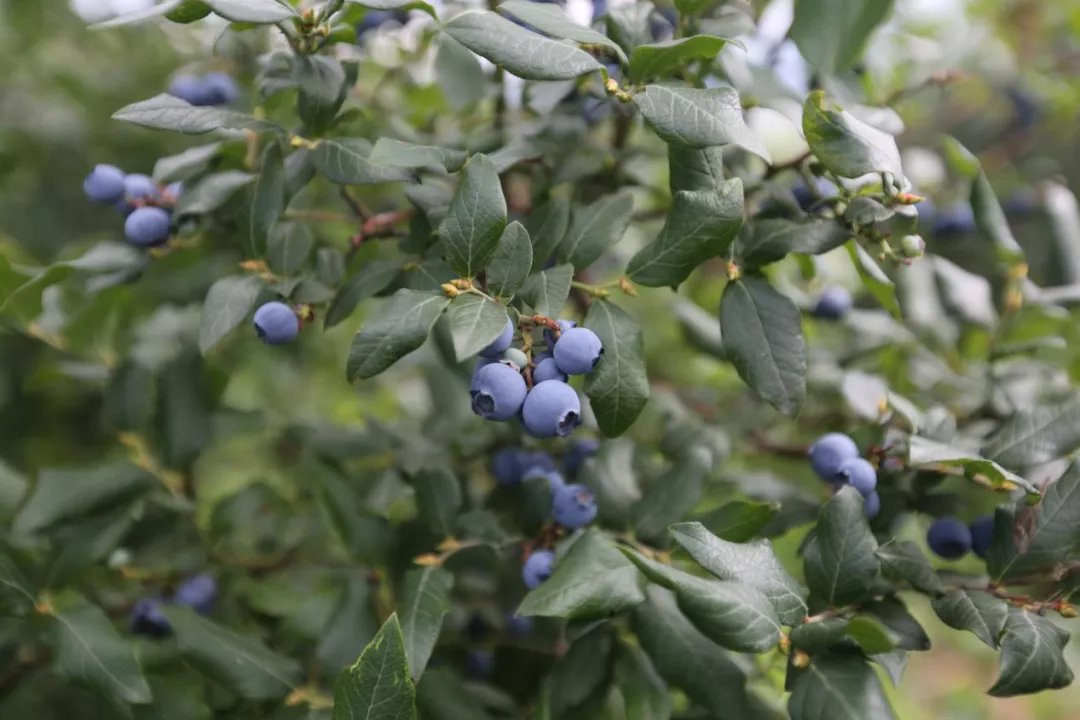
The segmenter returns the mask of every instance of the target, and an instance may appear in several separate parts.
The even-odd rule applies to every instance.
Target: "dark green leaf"
[[[672,708],[667,686],[654,667],[649,657],[640,648],[627,644],[620,644],[617,649],[615,665],[615,681],[623,696],[625,715],[626,720],[666,720],[671,717]]]
[[[100,466],[75,469],[45,469],[41,471],[30,496],[13,523],[14,532],[23,535],[48,529],[58,524],[131,502],[145,493],[156,484],[154,477],[140,468],[126,462],[120,462]]]
[[[1062,652],[1069,639],[1069,633],[1053,624],[1049,619],[1035,613],[1013,607],[1009,609],[1001,642],[1001,665],[998,679],[987,693],[995,697],[1008,697],[1064,687],[1072,683],[1074,675],[1065,660]]]
[[[725,177],[723,162],[723,149],[719,146],[696,148],[673,142],[668,144],[669,188],[673,196],[680,191],[718,190]]]
[[[432,5],[422,0],[347,0],[352,4],[376,10],[413,9],[422,10],[434,18],[438,18]]]
[[[885,697],[884,690],[871,666],[861,655],[852,653],[831,653],[813,656],[810,665],[799,673],[794,682],[793,691],[788,704],[788,711],[792,720],[891,720],[894,715]]]
[[[725,288],[721,302],[720,321],[725,350],[740,376],[756,393],[785,415],[795,415],[801,407],[805,394],[806,357],[799,310],[787,297],[779,293],[763,278],[750,276],[730,282]]]
[[[839,607],[861,601],[871,594],[879,568],[879,560],[875,554],[877,543],[867,524],[861,495],[852,487],[844,486],[820,509],[813,554],[808,550],[805,555],[805,575],[812,594],[831,607]]]
[[[262,155],[259,174],[256,180],[250,216],[249,235],[250,248],[253,255],[260,258],[265,251],[271,227],[281,216],[286,206],[284,160],[280,145],[274,141],[268,145]]]
[[[698,148],[729,144],[737,145],[769,162],[770,158],[764,145],[743,119],[741,103],[737,91],[727,86],[711,89],[701,89],[659,85],[648,85],[633,96],[633,100],[650,126],[662,139]]]
[[[637,534],[646,538],[660,538],[671,523],[676,522],[694,507],[701,498],[705,478],[712,465],[710,454],[699,447],[682,455],[661,477],[654,480],[647,488],[642,500],[635,505],[634,519]]]
[[[893,0],[801,0],[796,6],[790,34],[804,57],[815,68],[823,74],[830,74],[850,68],[859,58],[872,31],[891,14]],[[824,25],[821,18],[829,18],[834,20]]]
[[[552,37],[571,40],[588,45],[601,45],[609,48],[617,55],[619,60],[625,63],[627,59],[621,48],[603,34],[579,24],[569,17],[563,9],[556,5],[525,0],[507,0],[499,4],[498,10],[516,17],[530,26]]]
[[[996,581],[1041,571],[1052,570],[1074,558],[1080,553],[1080,464],[1073,463],[1063,476],[1048,485],[1040,502],[1017,511],[1016,526],[1012,530],[1012,543],[1015,553],[998,568],[991,565],[991,571]],[[995,522],[995,529],[1000,516]]]
[[[440,292],[428,292],[403,289],[395,293],[388,303],[362,327],[353,340],[347,364],[347,377],[350,381],[368,378],[381,373],[402,357],[418,348],[423,344],[435,322],[451,301]]]
[[[757,268],[784,258],[789,253],[794,252],[813,255],[827,252],[845,243],[851,236],[849,231],[834,220],[813,220],[798,222],[776,218],[755,221],[747,238],[740,243],[739,258],[747,268]]]
[[[693,270],[710,258],[724,255],[743,224],[743,186],[739,178],[722,182],[717,190],[691,191],[679,191],[675,195],[664,226],[655,240],[643,248],[631,259],[627,267],[627,274],[633,281],[646,286],[676,286],[684,282]]]
[[[420,168],[437,166],[445,168],[448,172],[457,172],[466,161],[467,155],[466,151],[427,145],[422,145],[384,137],[377,140],[369,156],[370,162],[386,167]]]
[[[494,13],[485,11],[466,11],[445,24],[444,31],[470,50],[522,78],[537,80],[556,80],[573,78],[583,74],[602,69],[600,63],[593,57],[577,47],[537,35]]]
[[[242,171],[226,171],[207,176],[201,180],[193,187],[185,190],[177,204],[175,212],[177,216],[190,215],[199,215],[211,212],[221,207],[241,188],[255,180],[257,176]]]
[[[416,720],[415,700],[416,690],[410,674],[401,627],[394,613],[384,624],[353,665],[342,671],[335,682],[333,720]]]
[[[559,246],[559,257],[569,262],[579,270],[591,264],[622,238],[630,221],[633,207],[633,196],[627,192],[621,192],[603,197],[587,206],[575,207],[572,212],[569,227]]]
[[[201,19],[210,13],[211,9],[205,0],[184,0],[175,4],[173,9],[168,12],[166,16],[170,21],[182,24],[187,24]]]
[[[966,450],[916,436],[910,436],[908,444],[908,465],[912,467],[934,466],[953,467],[961,469],[970,477],[979,475],[996,485],[1011,483],[1014,487],[1019,487],[1032,494],[1038,494],[1038,489],[1025,479],[1003,468],[996,463]]]
[[[317,170],[333,182],[341,184],[358,185],[405,181],[410,180],[412,176],[407,169],[381,166],[370,160],[371,147],[368,141],[358,138],[321,139],[315,146],[311,155],[312,161]]]
[[[269,24],[287,20],[296,16],[295,10],[278,0],[205,0],[214,13],[234,22],[243,22],[257,24]]]
[[[12,557],[2,550],[4,546],[0,546],[0,612],[7,614],[21,614],[36,604],[36,591],[31,583]]]
[[[548,317],[556,317],[560,314],[569,294],[573,277],[573,267],[568,264],[554,266],[529,276],[525,281],[519,292],[519,296],[534,309],[536,313]]]
[[[659,43],[638,45],[634,50],[629,61],[629,78],[639,83],[661,76],[674,74],[688,62],[694,60],[713,60],[727,43],[726,39],[709,35],[695,35],[690,37],[675,39]]]
[[[449,35],[444,34],[440,37],[435,62],[436,78],[445,98],[454,109],[460,111],[475,104],[485,96],[490,86],[488,78],[484,73],[476,56]]]
[[[779,504],[774,502],[766,502],[737,500],[725,504],[701,517],[700,522],[706,529],[721,539],[738,543],[745,542],[759,535],[761,529],[771,521],[779,513]]]
[[[153,129],[170,130],[187,134],[200,134],[221,129],[252,130],[256,132],[267,132],[284,133],[284,129],[273,123],[220,107],[193,107],[185,101],[167,94],[161,94],[149,99],[126,106],[113,114],[113,118]]]
[[[895,139],[890,135],[860,120],[850,113],[837,106],[828,104],[822,91],[814,91],[808,97],[804,106],[803,130],[811,150],[826,168],[842,177],[856,178],[869,173],[890,173],[896,178],[902,177],[903,171]]]
[[[608,437],[620,435],[633,424],[649,399],[650,390],[644,362],[644,342],[640,327],[633,319],[617,306],[607,301],[602,300],[591,303],[583,324],[596,333],[601,340],[604,352],[595,369],[587,375],[584,390],[589,399],[601,432]]]
[[[699,522],[673,524],[670,530],[676,542],[686,550],[696,562],[718,578],[742,583],[758,589],[768,598],[781,622],[787,625],[795,625],[807,614],[806,591],[781,566],[768,540],[757,540],[751,543],[739,544],[722,540],[711,533]]]
[[[300,222],[282,221],[275,224],[271,229],[267,246],[267,262],[272,270],[282,276],[294,275],[302,269],[315,243],[314,235],[308,225]]]
[[[557,689],[552,694],[552,707],[555,715],[562,717],[567,709],[581,705],[599,690],[608,678],[611,664],[612,644],[612,634],[608,626],[600,625],[575,640],[564,655],[557,660],[552,669],[550,677],[551,687]]]
[[[460,294],[451,301],[447,311],[447,319],[456,359],[460,362],[472,357],[494,341],[505,330],[507,322],[507,313],[505,307],[482,296],[471,294]]]
[[[298,114],[305,124],[306,132],[311,135],[320,135],[330,127],[347,94],[347,80],[345,68],[338,59],[325,55],[299,55],[293,59],[293,72],[299,92],[299,97],[297,105]]]
[[[902,312],[896,296],[895,284],[884,272],[870,254],[859,244],[852,239],[844,243],[854,266],[859,275],[863,285],[885,310],[898,319],[902,317]]]
[[[199,349],[204,355],[228,333],[247,318],[259,294],[262,284],[257,276],[228,276],[218,280],[210,287],[203,305],[202,316],[199,329]]]
[[[1060,404],[1042,405],[1016,411],[987,441],[983,449],[985,456],[1008,467],[1027,468],[1070,454],[1080,446],[1080,396]]]
[[[1004,262],[1014,264],[1024,262],[1024,253],[1015,238],[985,172],[980,170],[972,185],[970,199],[976,224],[981,234],[987,237],[994,245],[998,258]]]
[[[638,45],[651,42],[653,38],[651,23],[655,8],[650,1],[640,3],[630,3],[610,7],[605,17],[608,35],[626,51],[630,52]]]
[[[526,595],[516,613],[522,615],[535,615],[579,620],[608,617],[635,606],[645,600],[638,583],[638,574],[634,567],[612,543],[606,535],[596,530],[588,530],[573,544],[565,556],[559,559],[550,578]]]
[[[529,273],[533,263],[533,251],[532,242],[526,229],[519,222],[515,221],[508,225],[503,232],[486,273],[489,290],[498,296],[510,296],[519,290]]]
[[[585,464],[579,472],[579,481],[589,487],[596,493],[600,517],[610,519],[613,523],[624,524],[630,509],[642,497],[634,467],[634,443],[625,437],[601,444],[596,456]]]
[[[450,667],[443,666],[427,670],[417,684],[417,706],[424,720],[490,720],[490,716],[481,705],[475,692],[478,685],[470,685]]]
[[[570,219],[570,204],[565,198],[554,197],[526,218],[525,225],[533,244],[533,258],[531,272],[535,272],[557,251],[566,233]]]
[[[427,523],[432,532],[441,537],[449,537],[453,532],[462,504],[461,488],[457,478],[450,470],[444,467],[431,467],[422,470],[411,478],[415,493],[418,512]],[[408,617],[404,622],[408,627]]]
[[[913,588],[927,594],[935,596],[940,595],[944,592],[944,588],[936,572],[928,560],[916,544],[909,540],[902,540],[894,538],[878,548],[876,554],[880,561],[883,574],[894,581],[909,583]]]
[[[448,264],[463,277],[471,277],[483,270],[491,260],[506,224],[506,204],[498,174],[490,159],[484,155],[475,155],[464,165],[461,182],[452,199],[448,213],[439,226],[438,233],[444,244]]]
[[[372,595],[371,586],[367,577],[359,576],[347,579],[340,602],[322,632],[316,651],[318,657],[327,672],[336,673],[349,664],[356,658],[359,649],[369,642],[377,630],[372,604]]]
[[[862,610],[869,615],[882,622],[891,634],[892,640],[896,647],[907,650],[925,651],[930,649],[931,643],[928,636],[922,626],[909,612],[901,600],[895,596],[888,596],[863,605]],[[875,652],[882,652],[886,650],[867,650],[868,654]]]
[[[792,629],[790,636],[791,641],[796,647],[809,652],[821,652],[844,642],[847,635],[849,619],[841,617],[826,617],[826,618],[802,624]]]
[[[325,327],[330,328],[347,318],[363,300],[373,296],[388,287],[401,272],[401,264],[397,262],[373,260],[364,264],[357,273],[350,278],[338,290],[326,313],[325,320]]]
[[[1007,602],[987,592],[964,589],[955,589],[932,601],[933,610],[945,624],[955,629],[970,631],[991,648],[997,648],[1000,636],[1004,628],[1008,611]]]
[[[428,566],[412,569],[406,574],[402,599],[402,623],[401,630],[412,676],[415,681],[422,674],[438,639],[444,617],[451,609],[450,594],[454,581],[454,575],[441,567]]]
[[[868,655],[890,652],[896,648],[896,639],[894,633],[880,620],[872,616],[860,615],[850,620],[847,625],[846,634]]]
[[[206,170],[222,150],[222,143],[216,142],[210,144],[193,147],[175,155],[167,156],[158,158],[154,165],[153,178],[160,183],[166,183],[187,180]]]

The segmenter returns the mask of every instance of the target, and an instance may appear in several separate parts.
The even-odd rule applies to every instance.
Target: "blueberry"
[[[594,368],[603,352],[602,344],[599,337],[592,331],[586,328],[572,328],[562,333],[554,348],[555,361],[559,369],[569,374],[574,375],[588,373]]]
[[[217,596],[217,583],[213,577],[205,573],[193,576],[187,579],[179,585],[174,593],[172,601],[177,604],[190,607],[200,614],[209,614],[213,609]]]
[[[524,472],[522,476],[522,482],[537,479],[542,479],[546,480],[551,491],[555,493],[562,489],[565,485],[565,481],[563,477],[557,470],[551,469],[545,469],[537,466],[533,466]]]
[[[489,420],[502,421],[509,420],[517,414],[526,398],[527,388],[525,381],[520,372],[499,362],[481,367],[474,376],[471,387],[472,409],[474,413]]]
[[[509,614],[507,618],[506,627],[506,633],[512,637],[521,637],[530,634],[533,629],[534,623],[532,617],[521,616]]]
[[[518,483],[521,479],[522,475],[521,461],[522,453],[519,448],[503,448],[494,453],[492,457],[492,474],[498,483],[504,485],[510,485]]]
[[[166,242],[170,234],[171,219],[168,211],[157,207],[147,206],[135,208],[125,220],[124,226],[125,236],[132,244],[142,247],[153,247],[158,246]]]
[[[527,588],[531,590],[536,588],[552,574],[555,557],[551,551],[545,550],[539,550],[532,553],[525,562],[522,571],[522,577]]]
[[[845,288],[837,286],[830,286],[823,291],[813,311],[814,315],[819,318],[833,320],[841,320],[849,313],[853,306],[853,300],[849,291]]]
[[[167,89],[168,94],[185,101],[194,106],[207,106],[215,104],[216,93],[203,78],[188,74],[182,74],[173,78]]]
[[[563,319],[556,320],[559,329],[560,335],[577,326],[576,321]],[[555,334],[551,329],[544,329],[544,338],[549,350],[553,351],[555,345],[557,341]]]
[[[969,204],[965,203],[937,210],[934,216],[932,228],[934,235],[941,237],[949,237],[974,232],[976,228],[973,211]]]
[[[586,460],[596,454],[599,448],[599,441],[592,439],[584,439],[573,443],[563,458],[564,467],[568,475],[575,477]]]
[[[125,173],[115,166],[104,164],[98,164],[84,180],[83,189],[87,198],[96,203],[113,204],[123,199],[125,194]]]
[[[286,304],[277,301],[273,301],[261,305],[254,314],[253,323],[259,338],[269,345],[275,345],[288,343],[295,339],[300,329],[299,319],[294,311]]]
[[[537,383],[549,380],[556,380],[565,383],[568,378],[567,374],[560,370],[553,358],[546,358],[537,362],[533,370],[533,381]]]
[[[156,598],[142,598],[135,603],[132,609],[130,620],[130,628],[133,633],[161,638],[168,635],[171,631],[171,626],[162,611],[160,600]]]
[[[515,348],[509,348],[502,353],[500,362],[507,364],[519,371],[523,370],[528,365],[528,359],[525,353],[519,349]]]
[[[125,197],[129,202],[136,200],[155,200],[159,194],[159,188],[157,184],[149,175],[135,173],[124,176]]]
[[[954,518],[939,518],[932,523],[927,534],[927,543],[931,550],[942,558],[952,560],[960,558],[972,548],[972,533],[965,524]]]
[[[373,10],[367,12],[362,19],[357,25],[356,30],[358,36],[375,29],[392,21],[402,24],[406,23],[409,15],[403,11],[383,11]]]
[[[528,432],[534,436],[542,438],[569,435],[581,422],[581,412],[580,401],[575,390],[565,383],[554,380],[548,380],[535,385],[525,398],[522,410],[523,421]]]
[[[875,492],[872,492],[864,498],[864,513],[868,520],[872,520],[879,514],[881,507],[881,503],[879,495]]]
[[[210,72],[202,78],[202,82],[210,94],[211,104],[217,105],[230,103],[236,100],[239,95],[239,90],[235,81],[232,77],[225,73],[221,72]]]
[[[836,475],[838,479],[851,485],[865,498],[875,491],[877,480],[876,470],[871,463],[859,457],[846,460],[840,465]]]
[[[842,465],[847,461],[858,457],[858,449],[854,441],[847,435],[840,433],[829,433],[818,438],[810,447],[808,453],[812,467],[819,477],[829,482],[836,482],[838,473]]]
[[[513,340],[514,330],[513,324],[509,318],[507,318],[505,327],[501,334],[490,344],[479,352],[482,357],[497,358],[503,354],[510,346]]]
[[[816,178],[817,194],[811,191],[810,187],[802,181],[791,190],[799,206],[804,212],[808,212],[812,208],[819,202],[818,197],[825,198],[829,198],[837,195],[837,188],[835,184],[824,178]]]
[[[522,473],[522,477],[527,473],[535,469],[540,469],[546,471],[556,471],[558,466],[553,457],[545,451],[533,451],[531,452],[523,452],[520,457],[520,465]]]
[[[992,540],[994,527],[994,515],[986,515],[975,520],[969,525],[969,529],[971,537],[971,545],[973,553],[980,558],[985,559]]]
[[[576,529],[586,526],[594,520],[597,514],[597,506],[595,494],[585,486],[578,484],[571,484],[560,488],[555,494],[553,500],[553,516],[556,522],[569,529]]]
[[[465,669],[466,675],[475,679],[483,679],[488,677],[492,674],[495,659],[494,654],[490,649],[484,648],[470,650],[467,654],[465,664]]]

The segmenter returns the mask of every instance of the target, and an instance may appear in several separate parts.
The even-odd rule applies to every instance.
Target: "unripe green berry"
[[[917,258],[922,257],[925,251],[925,242],[921,236],[917,235],[904,235],[900,242],[900,248],[904,257],[911,258]]]
[[[503,352],[501,359],[502,362],[510,364],[519,370],[523,369],[528,363],[528,359],[525,353],[519,349],[515,348],[510,348]]]

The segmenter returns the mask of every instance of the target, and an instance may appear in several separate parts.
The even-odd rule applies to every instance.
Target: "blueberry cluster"
[[[947,560],[957,560],[972,551],[980,558],[985,558],[993,536],[994,519],[991,514],[979,518],[968,525],[953,517],[938,518],[931,525],[927,533],[927,544],[934,553]]]
[[[170,598],[166,600],[156,597],[139,599],[133,607],[129,624],[133,633],[157,637],[167,636],[172,630],[162,610],[162,605],[167,602],[188,607],[203,615],[210,614],[216,601],[218,590],[216,580],[206,573],[190,577],[180,584]]]
[[[859,455],[858,447],[848,435],[841,433],[829,433],[817,439],[810,447],[808,453],[812,468],[818,476],[835,487],[851,485],[864,497],[864,510],[867,517],[872,520],[880,510],[880,498],[876,492],[877,474],[873,465]]]
[[[144,248],[156,247],[165,243],[172,233],[172,209],[182,193],[182,183],[175,183],[162,187],[146,174],[127,174],[115,165],[97,164],[84,181],[82,187],[87,198],[96,203],[114,206],[125,217],[124,228],[125,236],[131,244]]]
[[[227,74],[220,72],[212,72],[201,76],[189,74],[183,74],[175,76],[170,83],[167,90],[168,94],[181,99],[194,106],[213,106],[227,104],[235,101],[239,94],[239,90],[234,80]]]
[[[576,391],[567,384],[568,376],[589,373],[595,366],[604,352],[600,338],[590,330],[577,327],[574,321],[558,320],[557,327],[544,331],[548,351],[533,354],[531,362],[525,351],[511,347],[514,337],[514,325],[509,319],[501,335],[481,351],[473,376],[470,390],[473,413],[490,420],[503,421],[519,418],[528,434],[538,438],[566,437],[581,424],[581,403]]]

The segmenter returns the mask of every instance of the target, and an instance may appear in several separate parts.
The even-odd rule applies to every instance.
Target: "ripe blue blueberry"
[[[130,628],[133,633],[161,638],[171,633],[171,627],[161,608],[161,601],[156,598],[141,598],[133,606],[130,618]]]
[[[576,321],[563,319],[556,320],[560,333],[560,335],[577,326]],[[544,338],[549,350],[553,350],[557,340],[554,332],[549,329],[544,329]]]
[[[403,24],[407,21],[408,17],[407,13],[400,11],[387,11],[369,10],[363,17],[356,27],[357,37],[392,21]]]
[[[851,485],[865,498],[875,491],[877,480],[876,470],[869,462],[862,458],[856,457],[844,461],[839,467],[837,474],[838,479]]]
[[[522,410],[522,418],[527,431],[535,437],[543,438],[569,435],[581,422],[581,412],[580,401],[575,390],[565,383],[554,380],[548,380],[535,385],[525,398]]]
[[[206,106],[215,105],[216,91],[202,78],[188,74],[182,74],[173,78],[168,87],[167,93],[182,100],[194,106]]]
[[[942,558],[952,560],[960,558],[972,548],[972,533],[965,524],[954,518],[939,518],[932,523],[927,534],[927,543],[931,550]]]
[[[170,234],[171,219],[168,211],[158,207],[147,206],[135,208],[125,220],[124,227],[125,235],[129,242],[140,247],[153,247],[158,246],[166,242]]]
[[[572,328],[562,333],[554,348],[554,359],[559,369],[566,373],[573,375],[588,373],[594,368],[603,352],[602,344],[599,337],[592,331],[586,328]]]
[[[177,604],[190,607],[200,614],[209,614],[213,609],[217,596],[217,584],[214,578],[206,573],[191,576],[179,585],[173,595],[172,601]]]
[[[210,72],[202,78],[202,82],[210,94],[211,104],[216,105],[232,103],[239,96],[239,91],[236,83],[231,76],[222,72]]]
[[[578,484],[571,484],[560,488],[555,494],[553,500],[553,517],[557,523],[569,529],[576,529],[586,526],[595,519],[598,511],[595,494],[585,486]]]
[[[521,478],[523,482],[535,479],[542,479],[546,481],[551,491],[555,493],[562,489],[565,485],[565,481],[563,477],[557,470],[551,469],[545,469],[538,466],[533,466],[525,471]]]
[[[492,457],[492,474],[500,485],[513,485],[521,480],[521,468],[520,463],[521,451],[517,448],[502,448],[494,453]]]
[[[556,380],[562,382],[566,382],[568,378],[567,374],[560,370],[553,358],[545,358],[537,362],[533,370],[533,381],[537,383],[549,380]]]
[[[532,632],[534,624],[531,617],[509,614],[507,618],[506,627],[507,634],[512,637],[521,637],[529,634]]]
[[[837,475],[842,465],[847,461],[859,457],[858,449],[854,441],[847,435],[840,433],[829,433],[818,438],[810,447],[808,453],[812,467],[819,477],[829,482],[834,482],[838,481]]]
[[[474,375],[470,392],[472,400],[471,405],[474,413],[489,420],[504,421],[513,418],[521,408],[526,398],[527,388],[525,381],[520,372],[509,366],[499,363],[494,363],[480,368]]]
[[[853,300],[849,291],[845,288],[837,286],[830,286],[823,291],[813,311],[814,315],[819,318],[833,320],[841,320],[849,313],[853,306]]]
[[[475,679],[484,679],[488,677],[492,674],[494,668],[495,658],[494,653],[489,648],[477,648],[470,650],[467,654],[465,664],[465,671],[468,676]]]
[[[881,507],[881,503],[879,495],[875,492],[872,492],[864,498],[864,512],[867,519],[872,520],[879,514]]]
[[[966,203],[938,209],[933,218],[932,231],[937,237],[951,237],[974,232],[976,228],[972,207]]]
[[[157,184],[149,175],[135,173],[124,176],[125,198],[130,202],[136,200],[153,200],[157,198],[159,194],[159,189]]]
[[[969,526],[971,537],[971,545],[973,553],[980,558],[984,559],[992,541],[994,526],[994,519],[993,515],[985,515],[973,521]]]
[[[514,328],[512,322],[507,318],[506,324],[501,334],[490,344],[479,352],[482,357],[497,358],[503,354],[510,346],[513,340]]]
[[[261,305],[254,314],[253,323],[259,338],[269,345],[275,345],[288,343],[295,339],[300,329],[299,320],[295,312],[286,304],[277,301],[273,301]]]
[[[800,183],[793,188],[792,192],[800,208],[805,212],[809,211],[818,202],[818,198],[805,183]],[[828,198],[836,195],[837,191],[836,185],[824,178],[817,178],[816,182],[818,193],[822,198]]]
[[[576,476],[582,466],[586,460],[596,454],[599,448],[599,441],[594,439],[585,439],[574,442],[564,456],[563,461],[566,473],[572,477]]]
[[[539,550],[532,553],[525,562],[522,571],[522,577],[527,588],[532,590],[549,578],[553,571],[555,556],[550,550]]]
[[[522,476],[532,470],[537,469],[548,471],[554,471],[558,469],[557,464],[552,456],[544,451],[523,451],[520,456],[520,464]]]
[[[113,204],[123,199],[125,192],[125,173],[117,167],[105,164],[98,164],[84,180],[83,189],[87,198],[96,203]]]

